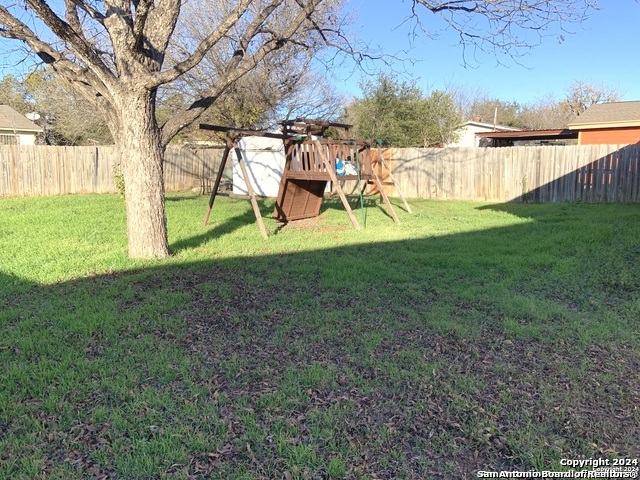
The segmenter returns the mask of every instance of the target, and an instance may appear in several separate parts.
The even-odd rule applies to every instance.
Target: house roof
[[[517,128],[510,127],[502,125],[477,121],[471,120],[473,121],[468,121],[463,124],[462,127],[469,126],[474,126],[478,127],[485,128],[491,131],[517,131]]]
[[[577,132],[571,132],[566,129],[548,129],[546,130],[516,130],[509,132],[496,132],[476,133],[476,136],[488,138],[505,138],[517,140],[547,139],[570,138],[578,138]]]
[[[476,137],[490,138],[500,141],[504,144],[504,142],[527,141],[539,141],[560,140],[577,139],[579,132],[566,129],[549,129],[545,130],[530,130],[506,132],[498,132],[476,133]]]
[[[4,131],[8,130],[12,132],[17,131],[38,132],[42,132],[43,129],[15,110],[7,105],[0,105],[0,130]]]
[[[568,125],[569,130],[578,130],[600,128],[631,127],[640,126],[640,101],[628,101],[626,102],[616,102],[599,104],[595,104],[586,109],[575,121]]]

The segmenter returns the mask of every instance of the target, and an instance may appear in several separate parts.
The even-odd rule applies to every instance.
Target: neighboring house
[[[578,144],[633,144],[640,143],[640,101],[628,101],[626,102],[617,102],[592,105],[573,121],[567,128],[578,131]]]
[[[517,129],[501,125],[495,125],[491,123],[483,123],[479,117],[474,117],[474,119],[463,124],[457,132],[458,134],[458,140],[455,142],[447,144],[446,147],[473,147],[486,146],[481,143],[482,139],[476,136],[476,133],[501,132],[516,131]]]
[[[43,132],[43,129],[34,123],[23,115],[19,113],[9,106],[5,105],[0,105],[0,145],[7,144],[35,145],[37,135]]]

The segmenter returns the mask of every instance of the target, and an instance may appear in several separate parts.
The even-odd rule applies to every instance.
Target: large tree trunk
[[[123,96],[119,105],[119,136],[115,139],[119,150],[122,169],[124,175],[129,253],[130,258],[154,258],[167,257],[169,252],[165,211],[163,167],[165,149],[160,140],[160,134],[155,118],[155,92],[143,91],[138,93],[130,92]]]

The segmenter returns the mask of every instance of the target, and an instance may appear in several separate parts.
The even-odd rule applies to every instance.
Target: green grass
[[[368,199],[366,230],[354,232],[338,200],[326,200],[320,218],[283,227],[266,217],[270,238],[262,241],[248,201],[218,198],[209,226],[201,226],[208,198],[183,194],[168,196],[167,210],[172,258],[159,261],[127,260],[124,208],[120,197],[107,195],[0,199],[0,478],[86,478],[110,475],[119,478],[473,478],[478,470],[561,470],[560,458],[634,457],[640,436],[640,342],[640,205],[537,205],[412,201],[413,216],[396,203],[402,224],[396,227],[375,198]],[[274,202],[261,201],[264,216],[269,216]]]

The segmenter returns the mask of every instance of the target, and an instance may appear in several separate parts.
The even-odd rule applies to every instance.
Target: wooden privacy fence
[[[617,146],[613,145],[587,145],[492,148],[408,149],[387,149],[383,153],[404,196],[414,198],[487,201],[499,202],[528,200],[534,202],[576,201],[593,202],[640,202],[640,145]],[[67,147],[0,145],[0,196],[23,196],[77,193],[103,193],[116,192],[113,171],[116,155],[113,147]],[[194,149],[171,145],[167,150],[165,165],[165,184],[168,191],[197,189],[203,192],[209,192],[223,153],[221,149]],[[396,191],[392,188],[387,193],[394,196]],[[385,179],[384,172],[380,171],[381,179]]]
[[[0,196],[26,196],[89,193],[115,193],[114,166],[118,161],[115,148],[107,146],[87,147],[34,146],[0,145]],[[197,188],[204,192],[209,191],[211,178],[214,177],[221,160],[222,150],[216,148],[196,149],[177,146],[169,146],[166,152],[164,169],[165,177],[165,187],[167,191],[181,191]]]
[[[393,172],[404,196],[415,198],[468,200],[505,202],[510,201],[554,202],[565,201],[606,202],[640,202],[640,145],[576,145],[572,146],[547,146],[491,148],[407,149],[390,149],[384,152],[387,162],[393,164]]]

